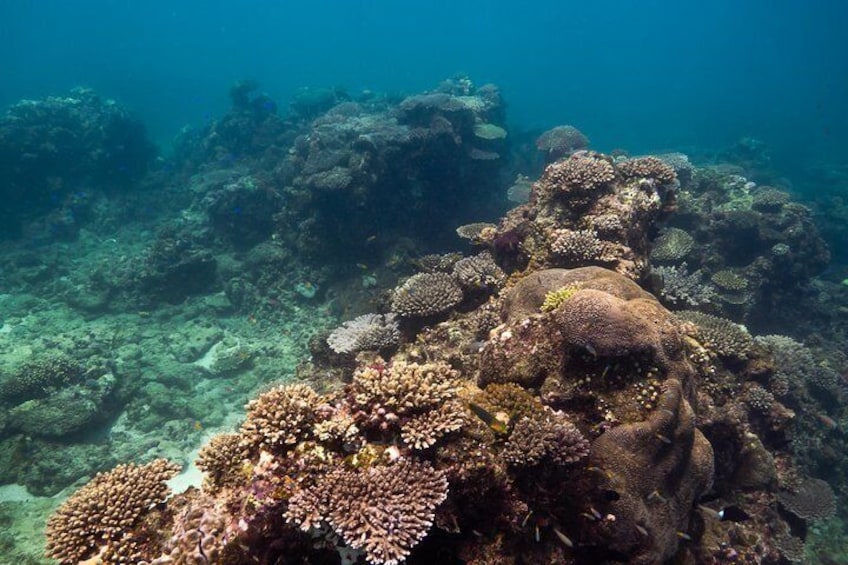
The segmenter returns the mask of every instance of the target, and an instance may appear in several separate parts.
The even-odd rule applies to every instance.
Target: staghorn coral
[[[428,254],[411,261],[420,271],[427,273],[440,272],[447,273],[451,273],[455,264],[464,256],[460,253],[448,253],[444,254]]]
[[[697,499],[709,489],[713,479],[713,451],[710,443],[695,426],[695,414],[685,399],[680,381],[670,379],[664,383],[662,396],[656,409],[646,421],[618,426],[601,435],[592,443],[590,464],[602,470],[604,487],[621,495],[617,500],[601,503],[600,512],[615,515],[615,522],[591,522],[585,527],[604,539],[608,547],[626,556],[628,563],[645,565],[665,562],[676,553],[680,539],[678,532],[688,531],[690,512]],[[640,535],[639,531],[646,531],[648,535]]]
[[[581,132],[576,128],[570,125],[564,125],[555,127],[542,133],[536,140],[535,144],[538,150],[544,153],[547,161],[551,162],[568,155],[576,151],[586,149],[589,144],[589,139]]]
[[[460,430],[467,422],[467,416],[462,406],[456,402],[448,402],[437,409],[412,417],[401,426],[401,437],[406,445],[414,449],[419,450],[430,448],[445,435]]]
[[[460,384],[458,378],[460,374],[444,363],[419,364],[396,361],[389,366],[378,364],[358,368],[354,375],[351,387],[351,394],[354,405],[361,409],[371,412],[378,410],[390,412],[396,415],[414,414],[437,408],[443,403],[456,397]]]
[[[486,234],[497,228],[494,224],[482,222],[475,222],[477,223],[466,224],[456,228],[456,233],[460,238],[468,240],[474,243],[482,243],[488,240]]]
[[[615,177],[615,170],[612,165],[607,159],[600,155],[586,152],[579,152],[548,166],[537,183],[536,189],[546,194],[563,194],[572,191],[591,191],[596,190],[613,181]]]
[[[368,562],[377,565],[396,565],[404,560],[410,552],[427,534],[433,523],[436,509],[448,495],[448,483],[444,475],[425,463],[400,459],[387,465],[353,470],[337,469],[322,477],[312,488],[298,489],[289,501],[286,519],[306,531],[320,527],[326,522],[351,548],[363,550]]]
[[[723,318],[696,311],[680,311],[675,314],[681,319],[695,324],[698,329],[698,335],[707,346],[717,354],[724,357],[746,358],[753,344],[753,339],[745,327]]]
[[[243,473],[244,465],[247,455],[244,448],[241,444],[241,435],[233,433],[216,435],[199,451],[196,466],[205,473],[206,484],[213,490],[240,483],[244,478]]]
[[[728,269],[718,271],[711,276],[711,281],[720,289],[724,291],[736,292],[745,291],[748,287],[748,281],[742,276]]]
[[[809,478],[803,481],[794,491],[783,490],[778,493],[778,499],[783,507],[797,516],[805,520],[820,520],[832,517],[836,511],[836,498],[832,489],[828,483],[820,479]]]
[[[290,449],[310,435],[312,425],[316,419],[316,410],[321,400],[318,394],[309,386],[301,384],[290,384],[275,387],[263,393],[248,403],[246,417],[239,432],[241,439],[241,447],[251,457],[255,457],[260,450],[283,451]]]
[[[660,277],[661,285],[658,295],[672,305],[695,307],[711,303],[717,296],[713,287],[703,282],[703,271],[699,269],[692,273],[688,273],[688,266],[685,262],[678,266],[661,266],[652,268],[652,273]]]
[[[420,273],[411,277],[405,282],[394,290],[392,298],[392,311],[405,318],[416,317],[426,317],[441,314],[456,306],[463,298],[462,290],[450,275],[442,273]]]
[[[683,259],[694,249],[695,243],[694,238],[687,232],[681,229],[672,227],[665,230],[653,243],[653,248],[651,252],[651,259],[655,261],[664,262],[676,262]]]
[[[146,555],[143,537],[136,537],[133,529],[152,507],[164,502],[170,491],[165,482],[178,473],[180,468],[164,459],[158,459],[144,465],[127,464],[118,466],[106,473],[100,473],[62,504],[49,519],[47,525],[47,555],[65,565],[70,565],[97,557],[105,564],[137,562]]]
[[[456,262],[453,268],[453,275],[462,288],[470,291],[496,289],[502,286],[506,278],[505,272],[495,263],[490,251],[485,251],[475,256],[462,259]]]
[[[674,168],[657,157],[648,156],[630,159],[617,163],[616,167],[621,174],[628,178],[645,178],[654,179],[662,184],[669,184],[677,181],[677,176]]]
[[[327,342],[331,349],[337,353],[344,354],[354,353],[365,350],[380,350],[396,346],[400,340],[400,332],[395,314],[365,314],[345,322],[339,327],[332,331],[328,337]]]
[[[775,399],[774,395],[759,384],[751,383],[745,392],[744,399],[746,403],[752,410],[761,414],[768,414],[774,405]]]
[[[603,243],[598,237],[596,232],[592,230],[555,229],[551,234],[549,241],[549,246],[552,253],[561,257],[574,266],[598,259],[602,256],[604,249]]]
[[[524,416],[514,423],[508,439],[502,451],[502,456],[513,466],[528,467],[537,465],[547,460],[559,465],[573,464],[589,455],[589,443],[579,430],[561,413],[546,408],[532,413],[532,416]]]
[[[228,509],[232,502],[227,498],[216,498],[204,493],[184,502],[181,508],[176,509],[174,522],[169,537],[164,543],[161,555],[149,562],[149,565],[188,565],[230,563],[240,562],[234,552],[227,545],[238,537],[239,531],[237,521]]]

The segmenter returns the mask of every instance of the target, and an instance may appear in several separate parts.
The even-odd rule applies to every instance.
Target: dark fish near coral
[[[742,522],[750,519],[750,516],[742,509],[739,506],[731,505],[718,510],[703,505],[699,505],[699,508],[708,515],[720,521]]]
[[[497,415],[493,414],[484,408],[472,402],[469,402],[469,407],[475,415],[483,421],[490,429],[499,434],[505,434],[507,431],[507,423]]]

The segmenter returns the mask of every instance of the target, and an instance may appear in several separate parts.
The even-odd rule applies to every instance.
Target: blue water
[[[838,159],[848,146],[848,36],[844,32],[848,4],[833,0],[720,0],[708,3],[651,1],[569,2],[547,0],[529,3],[493,1],[333,1],[287,2],[256,0],[240,3],[216,0],[60,2],[25,0],[0,2],[0,105],[62,92],[82,84],[134,108],[163,147],[183,124],[201,124],[228,108],[227,87],[237,79],[252,77],[283,107],[300,86],[343,86],[353,92],[365,88],[378,91],[419,92],[460,71],[478,83],[495,82],[504,90],[510,123],[521,128],[546,128],[566,122],[582,128],[600,150],[624,147],[631,151],[725,147],[743,135],[765,140],[788,173],[813,163]]]

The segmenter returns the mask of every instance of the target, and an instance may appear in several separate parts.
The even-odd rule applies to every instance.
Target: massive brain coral
[[[553,269],[536,272],[519,281],[504,297],[502,315],[505,323],[494,330],[481,355],[480,383],[515,382],[526,387],[541,387],[543,395],[572,397],[581,389],[588,388],[604,395],[606,403],[626,405],[632,402],[632,385],[651,379],[678,378],[691,395],[694,369],[686,357],[678,320],[651,295],[622,275],[595,266],[571,270]],[[541,312],[547,293],[573,285],[577,290],[551,312]]]
[[[628,556],[628,563],[645,565],[665,562],[676,554],[680,539],[689,535],[692,510],[696,502],[711,486],[714,472],[713,451],[709,442],[695,426],[695,414],[683,394],[682,386],[675,378],[664,382],[662,397],[657,408],[646,421],[618,426],[601,435],[592,444],[590,462],[603,474],[606,490],[619,495],[613,501],[597,501],[601,511],[615,516],[615,520],[592,521],[585,527],[606,541],[608,549]]]

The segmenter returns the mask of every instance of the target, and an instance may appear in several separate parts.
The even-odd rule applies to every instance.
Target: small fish
[[[570,548],[574,547],[573,541],[558,529],[559,528],[554,527],[553,530],[555,534],[562,543],[566,546]]]
[[[707,515],[715,519],[721,520],[724,513],[720,510],[715,510],[704,505],[698,505],[698,508],[704,512]]]
[[[584,347],[593,357],[597,357],[597,352],[596,350],[591,344],[587,343]]]
[[[664,443],[668,445],[672,445],[672,440],[666,436],[662,434],[656,432],[655,437]]]
[[[491,429],[496,433],[501,434],[507,434],[507,423],[497,416],[493,414],[484,408],[472,402],[469,402],[469,407],[475,415],[479,418]]]
[[[638,524],[634,524],[636,525],[634,526],[638,533],[645,537],[649,537],[649,533],[646,528]]]
[[[594,507],[590,506],[589,509],[591,513],[595,518],[597,520],[601,520],[602,516]]]
[[[653,492],[648,495],[647,500],[651,501],[654,500],[665,503],[667,500],[666,498],[662,496],[658,490],[654,490]]]
[[[522,529],[526,525],[530,518],[533,514],[533,510],[530,510],[523,520],[521,524]]]
[[[722,521],[741,522],[746,521],[750,519],[750,515],[741,508],[735,505],[724,507],[719,513]]]
[[[824,426],[828,429],[831,430],[838,428],[838,422],[826,414],[821,413],[816,415],[817,420]]]
[[[195,421],[193,425],[194,430],[197,431],[201,431],[203,428],[203,426],[201,422],[199,421]]]
[[[590,520],[591,521],[596,521],[596,520],[595,516],[586,512],[581,512],[579,515]]]
[[[371,235],[366,239],[366,243],[370,243],[374,242],[377,238],[377,235]]]
[[[608,501],[617,501],[621,499],[621,495],[617,491],[608,489],[603,491],[603,497]]]
[[[362,263],[357,263],[356,265],[359,269],[364,270],[368,270],[368,266],[366,264]]]
[[[686,532],[678,531],[677,530],[676,534],[679,539],[686,541],[692,541],[692,537],[688,534]]]

